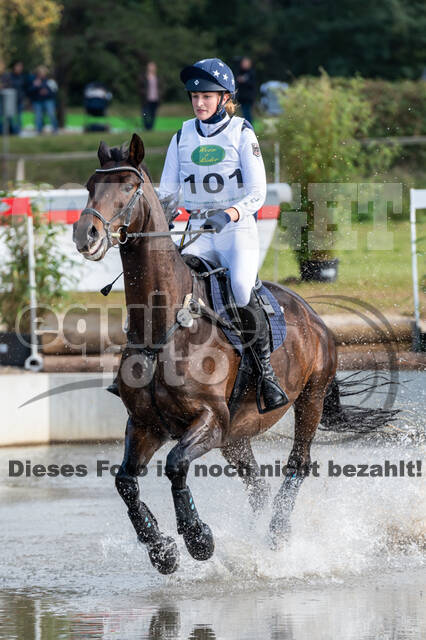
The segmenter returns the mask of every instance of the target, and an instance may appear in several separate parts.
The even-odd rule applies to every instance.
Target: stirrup
[[[261,415],[285,406],[289,403],[289,399],[287,395],[278,382],[269,377],[265,377],[265,375],[261,375],[258,379],[256,387],[256,400],[258,411]],[[266,402],[262,388],[266,379],[269,385],[270,384],[274,386],[277,391],[281,396],[281,399],[276,401],[272,404]],[[262,406],[262,397],[263,401],[264,406]]]

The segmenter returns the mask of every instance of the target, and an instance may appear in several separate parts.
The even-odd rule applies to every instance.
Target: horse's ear
[[[101,141],[98,150],[98,159],[99,157],[100,165],[102,166],[111,160],[111,154],[110,149],[107,144],[103,141]]]
[[[134,133],[131,140],[129,147],[128,156],[128,162],[138,169],[143,160],[145,154],[144,150],[144,146],[142,141],[140,137],[135,133]]]

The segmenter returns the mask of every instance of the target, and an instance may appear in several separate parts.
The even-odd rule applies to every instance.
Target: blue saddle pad
[[[261,288],[256,290],[259,296],[266,296],[274,311],[273,315],[267,315],[270,328],[272,351],[274,351],[283,344],[286,336],[286,323],[284,314],[278,302],[269,289],[262,284]],[[225,277],[222,275],[213,275],[208,278],[210,284],[211,304],[216,313],[232,322],[232,316],[227,308],[226,301],[224,300],[222,288],[219,283],[218,279]],[[240,337],[231,330],[221,327],[227,338],[241,356],[243,351],[242,343]],[[212,269],[212,265],[205,261],[199,258],[204,264],[207,272]]]

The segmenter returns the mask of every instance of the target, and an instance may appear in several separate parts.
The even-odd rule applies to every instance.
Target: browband
[[[130,171],[134,173],[138,176],[142,183],[144,183],[144,179],[142,174],[139,170],[134,167],[130,166],[118,166],[120,167],[115,167],[107,169],[96,169],[95,172],[98,173],[110,173],[124,171]]]

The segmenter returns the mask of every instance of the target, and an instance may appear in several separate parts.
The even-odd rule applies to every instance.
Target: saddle
[[[205,280],[209,304],[217,317],[225,321],[219,324],[227,339],[241,357],[239,368],[228,405],[230,415],[232,419],[251,385],[254,374],[257,370],[253,360],[251,349],[246,349],[241,338],[241,332],[242,325],[233,294],[227,268],[190,254],[183,254],[182,258],[198,278]],[[271,292],[258,278],[255,285],[255,293],[266,314],[268,321],[270,333],[271,353],[281,346],[286,336],[286,324],[283,310]]]

